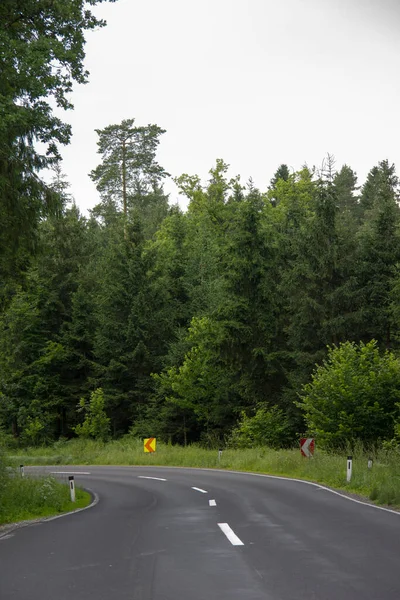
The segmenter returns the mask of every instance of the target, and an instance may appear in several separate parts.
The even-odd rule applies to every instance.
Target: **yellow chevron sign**
[[[144,452],[147,453],[151,453],[156,451],[156,438],[147,438],[145,439],[144,440]]]

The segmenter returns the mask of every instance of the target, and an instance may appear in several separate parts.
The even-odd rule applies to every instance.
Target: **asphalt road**
[[[54,520],[15,530],[7,537],[0,538],[0,600],[296,600],[400,600],[400,515],[358,504],[319,488],[303,483],[244,474],[192,469],[129,467],[46,467],[47,471],[90,472],[74,476],[76,481],[97,493],[100,501],[92,508]]]

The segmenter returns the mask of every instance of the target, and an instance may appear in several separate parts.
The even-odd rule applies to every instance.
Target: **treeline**
[[[400,287],[399,186],[394,166],[384,160],[372,168],[362,188],[349,165],[336,170],[331,156],[319,171],[305,167],[293,174],[285,164],[279,167],[267,192],[228,176],[228,166],[219,159],[205,184],[196,176],[183,175],[175,181],[189,202],[186,213],[169,203],[162,184],[169,175],[157,161],[157,149],[164,131],[156,125],[136,126],[132,118],[98,131],[99,166],[91,173],[101,199],[88,218],[82,216],[68,194],[68,184],[61,173],[59,146],[70,142],[71,128],[53,113],[53,106],[71,110],[70,93],[74,84],[87,82],[84,60],[85,32],[106,25],[89,11],[104,0],[70,0],[66,3],[41,0],[1,1],[0,10],[0,431],[25,444],[36,444],[78,435],[106,438],[130,432],[139,436],[156,436],[179,443],[198,441],[212,446],[227,440],[235,445],[291,445],[297,433],[306,430],[333,445],[358,439],[369,444],[400,437],[400,365],[399,361]],[[52,167],[56,175],[51,185],[44,183],[41,170]]]
[[[307,427],[298,394],[309,381],[315,366],[327,356],[327,347],[349,341],[368,343],[373,338],[379,351],[398,350],[400,314],[400,250],[398,184],[394,166],[384,160],[371,170],[361,189],[350,166],[336,170],[331,156],[320,171],[306,167],[293,174],[282,164],[273,177],[268,192],[260,192],[251,181],[246,185],[227,177],[228,166],[219,159],[204,186],[197,176],[183,175],[175,180],[189,202],[187,212],[169,204],[162,185],[167,174],[156,161],[156,149],[163,131],[154,125],[136,127],[132,119],[98,131],[101,163],[91,174],[102,199],[86,219],[68,199],[67,187],[59,170],[51,188],[64,203],[61,211],[40,221],[37,252],[5,300],[0,322],[1,422],[5,428],[26,443],[40,443],[74,435],[74,428],[83,419],[77,409],[81,398],[101,387],[113,437],[130,432],[139,436],[157,436],[171,442],[216,444],[245,435],[250,424],[266,431],[266,443],[288,445]],[[380,439],[391,438],[394,430],[389,418]]]

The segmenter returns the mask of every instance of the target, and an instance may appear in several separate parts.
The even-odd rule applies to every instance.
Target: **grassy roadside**
[[[76,502],[70,502],[70,496],[69,487],[51,477],[39,478],[20,477],[17,473],[13,475],[3,474],[0,484],[0,525],[44,517],[48,517],[71,511],[88,506],[92,500],[89,492],[76,488]]]
[[[209,450],[195,446],[186,447],[174,446],[159,443],[155,454],[144,454],[143,449],[143,441],[127,437],[104,444],[92,441],[76,440],[65,442],[58,442],[51,447],[29,449],[20,454],[7,457],[16,466],[20,464],[31,465],[61,464],[100,465],[141,465],[216,468],[272,474],[308,480],[346,491],[362,495],[377,503],[400,507],[400,455],[396,452],[381,452],[373,455],[373,469],[368,469],[368,455],[359,450],[353,454],[353,474],[351,483],[346,483],[346,454],[328,454],[318,450],[313,459],[302,458],[298,449],[274,451],[268,448],[241,449],[224,450],[220,461],[217,450]]]

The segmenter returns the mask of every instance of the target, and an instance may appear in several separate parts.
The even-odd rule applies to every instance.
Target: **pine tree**
[[[134,126],[134,119],[127,119],[118,124],[110,125],[103,129],[95,130],[99,137],[98,144],[98,152],[103,160],[90,174],[91,179],[95,182],[103,200],[106,205],[110,203],[118,209],[122,208],[124,219],[128,220],[129,211],[133,209],[141,209],[143,219],[143,203],[147,208],[157,206],[164,218],[167,207],[167,200],[162,191],[161,184],[163,179],[169,175],[156,161],[156,153],[160,137],[165,131],[156,125]]]
[[[371,170],[366,183],[362,191],[362,199],[364,210],[364,222],[359,234],[358,263],[358,275],[360,296],[359,301],[360,308],[359,319],[362,325],[361,337],[365,342],[375,338],[380,345],[390,349],[392,345],[391,312],[390,308],[393,279],[396,273],[396,266],[400,261],[400,236],[399,225],[400,221],[398,181],[395,171],[394,165],[390,166],[386,160]]]
[[[358,197],[357,197],[356,193],[358,189],[357,184],[357,177],[353,170],[348,165],[343,165],[340,171],[336,173],[333,179],[333,185],[334,185],[337,204],[339,211],[339,217],[343,217],[344,221],[350,218],[355,218],[359,211]]]
[[[276,194],[277,185],[279,181],[286,182],[289,180],[290,174],[289,167],[285,164],[281,164],[279,168],[278,168],[270,182],[269,191],[269,197],[272,204],[275,205],[277,201]]]
[[[0,360],[2,365],[1,385],[8,408],[5,417],[8,424],[12,424],[15,432],[24,430],[31,419],[39,419],[45,423],[49,437],[67,433],[77,401],[71,390],[71,384],[74,380],[75,373],[69,364],[69,353],[66,347],[63,332],[66,323],[70,321],[72,314],[72,297],[76,290],[78,273],[87,258],[87,247],[85,243],[86,223],[74,206],[60,217],[42,222],[40,230],[41,250],[27,274],[26,289],[19,288],[1,319],[0,336],[2,350]]]

